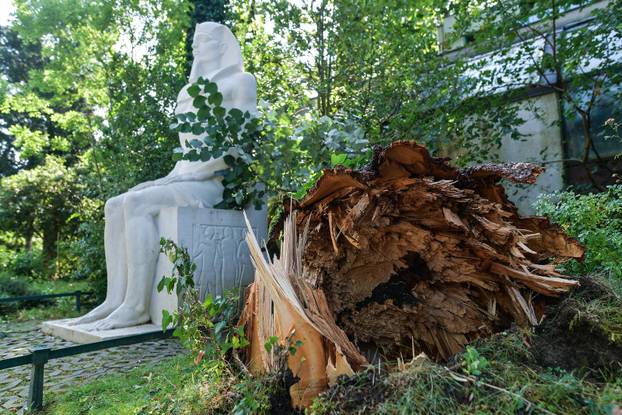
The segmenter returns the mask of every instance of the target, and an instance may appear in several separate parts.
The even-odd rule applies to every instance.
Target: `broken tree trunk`
[[[557,272],[554,265],[571,258],[583,258],[583,248],[544,218],[519,216],[515,207],[506,197],[500,179],[521,183],[534,183],[542,168],[528,163],[487,164],[462,170],[449,166],[444,159],[432,158],[425,148],[413,142],[397,142],[384,149],[376,149],[371,166],[361,170],[339,168],[327,170],[306,197],[294,207],[295,213],[284,227],[285,240],[280,259],[262,265],[263,258],[256,248],[253,257],[258,270],[243,316],[251,342],[249,361],[256,372],[269,370],[269,360],[262,346],[273,332],[284,342],[305,333],[314,333],[300,349],[307,354],[288,365],[301,381],[292,388],[293,402],[303,406],[337,374],[356,370],[366,363],[366,358],[379,354],[390,359],[423,352],[437,360],[445,360],[475,339],[508,328],[513,322],[525,327],[540,323],[545,298],[561,295],[578,283]],[[310,392],[297,401],[293,394],[306,388]],[[300,239],[296,234],[296,227],[306,230]]]

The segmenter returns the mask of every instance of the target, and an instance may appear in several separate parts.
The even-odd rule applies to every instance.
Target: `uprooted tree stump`
[[[423,352],[438,361],[445,360],[475,339],[507,328],[513,323],[523,326],[537,325],[543,316],[545,298],[560,296],[578,283],[557,272],[554,265],[571,258],[582,259],[584,248],[545,218],[519,216],[515,207],[507,198],[499,180],[504,179],[519,183],[534,183],[543,168],[527,163],[487,164],[462,170],[451,167],[444,159],[432,158],[425,148],[413,142],[397,142],[384,149],[376,149],[371,165],[361,170],[339,168],[327,170],[303,200],[294,206],[295,213],[285,226],[281,258],[266,263],[256,245],[253,255],[258,271],[242,317],[251,343],[248,355],[251,367],[256,372],[270,370],[270,356],[263,348],[264,341],[274,334],[286,345],[298,340],[302,341],[301,352],[289,358],[288,366],[301,380],[290,389],[294,403],[303,406],[338,375],[350,373],[364,366],[374,354],[393,359]],[[296,229],[305,229],[300,238]]]

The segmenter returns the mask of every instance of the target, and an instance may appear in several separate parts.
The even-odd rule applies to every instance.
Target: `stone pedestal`
[[[247,230],[242,211],[183,207],[163,209],[159,217],[159,228],[162,236],[172,240],[179,246],[187,248],[193,261],[197,266],[195,274],[195,284],[201,300],[205,299],[208,293],[219,295],[225,290],[236,288],[242,289],[253,281],[254,272],[245,238]],[[162,318],[162,310],[174,311],[178,301],[175,293],[169,294],[165,291],[157,292],[157,284],[163,275],[171,275],[172,263],[161,253],[154,281],[150,312],[152,323],[161,324]],[[249,208],[245,211],[259,241],[267,239],[267,210],[259,211]]]
[[[219,296],[224,290],[239,288],[241,295],[244,288],[254,280],[254,270],[245,239],[247,228],[242,211],[205,208],[176,207],[161,210],[158,219],[160,236],[174,241],[178,246],[187,248],[193,261],[197,266],[195,274],[195,284],[201,300],[205,299],[208,293]],[[172,275],[173,266],[164,254],[160,254],[152,286],[152,297],[150,305],[151,323],[128,328],[103,331],[87,331],[79,326],[67,326],[65,320],[43,322],[42,331],[78,343],[88,343],[101,340],[148,332],[161,329],[162,312],[165,308],[171,313],[177,308],[178,299],[175,293],[169,294],[164,290],[158,293],[157,286],[162,277]],[[250,208],[245,211],[259,241],[267,239],[267,213],[266,209],[259,211]]]

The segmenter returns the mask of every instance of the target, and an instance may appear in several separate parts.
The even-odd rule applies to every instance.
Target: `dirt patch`
[[[276,415],[287,414],[300,414],[304,413],[293,408],[289,390],[292,385],[299,380],[295,377],[290,369],[288,368],[281,371],[277,377],[276,375],[269,398],[270,406],[270,414]]]
[[[622,339],[616,337],[616,331],[611,329],[622,323],[622,301],[601,284],[586,278],[581,278],[582,286],[576,290],[573,296],[547,309],[547,317],[536,330],[532,340],[532,353],[540,365],[547,367],[558,367],[568,370],[576,370],[585,371],[592,377],[603,377],[602,371],[608,372],[622,369]],[[594,307],[584,300],[597,301],[606,301],[610,310],[614,310],[614,315],[605,315],[601,313],[605,306]]]
[[[388,396],[387,372],[383,370],[379,372],[377,368],[372,368],[350,377],[341,377],[336,385],[333,386],[321,395],[323,401],[331,403],[330,413],[347,414],[358,414],[369,413],[381,403],[385,401],[386,397]]]

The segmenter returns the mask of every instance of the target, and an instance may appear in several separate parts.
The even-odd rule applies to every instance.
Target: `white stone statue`
[[[160,179],[139,184],[126,193],[107,200],[105,207],[105,249],[107,272],[107,296],[102,304],[84,316],[71,321],[71,325],[89,324],[83,328],[99,331],[140,325],[150,320],[149,309],[159,252],[160,233],[158,227],[158,216],[161,209],[173,207],[212,207],[222,201],[223,188],[221,182],[222,178],[215,173],[227,167],[222,158],[201,162],[178,161],[173,170],[166,176]],[[193,42],[193,63],[188,84],[181,91],[177,100],[176,114],[196,111],[192,104],[193,99],[187,92],[187,88],[201,77],[216,83],[223,96],[222,106],[228,109],[233,108],[256,113],[256,81],[253,75],[244,72],[240,46],[231,31],[225,26],[211,22],[197,24]],[[181,147],[186,149],[186,142],[199,137],[188,133],[179,133]]]

